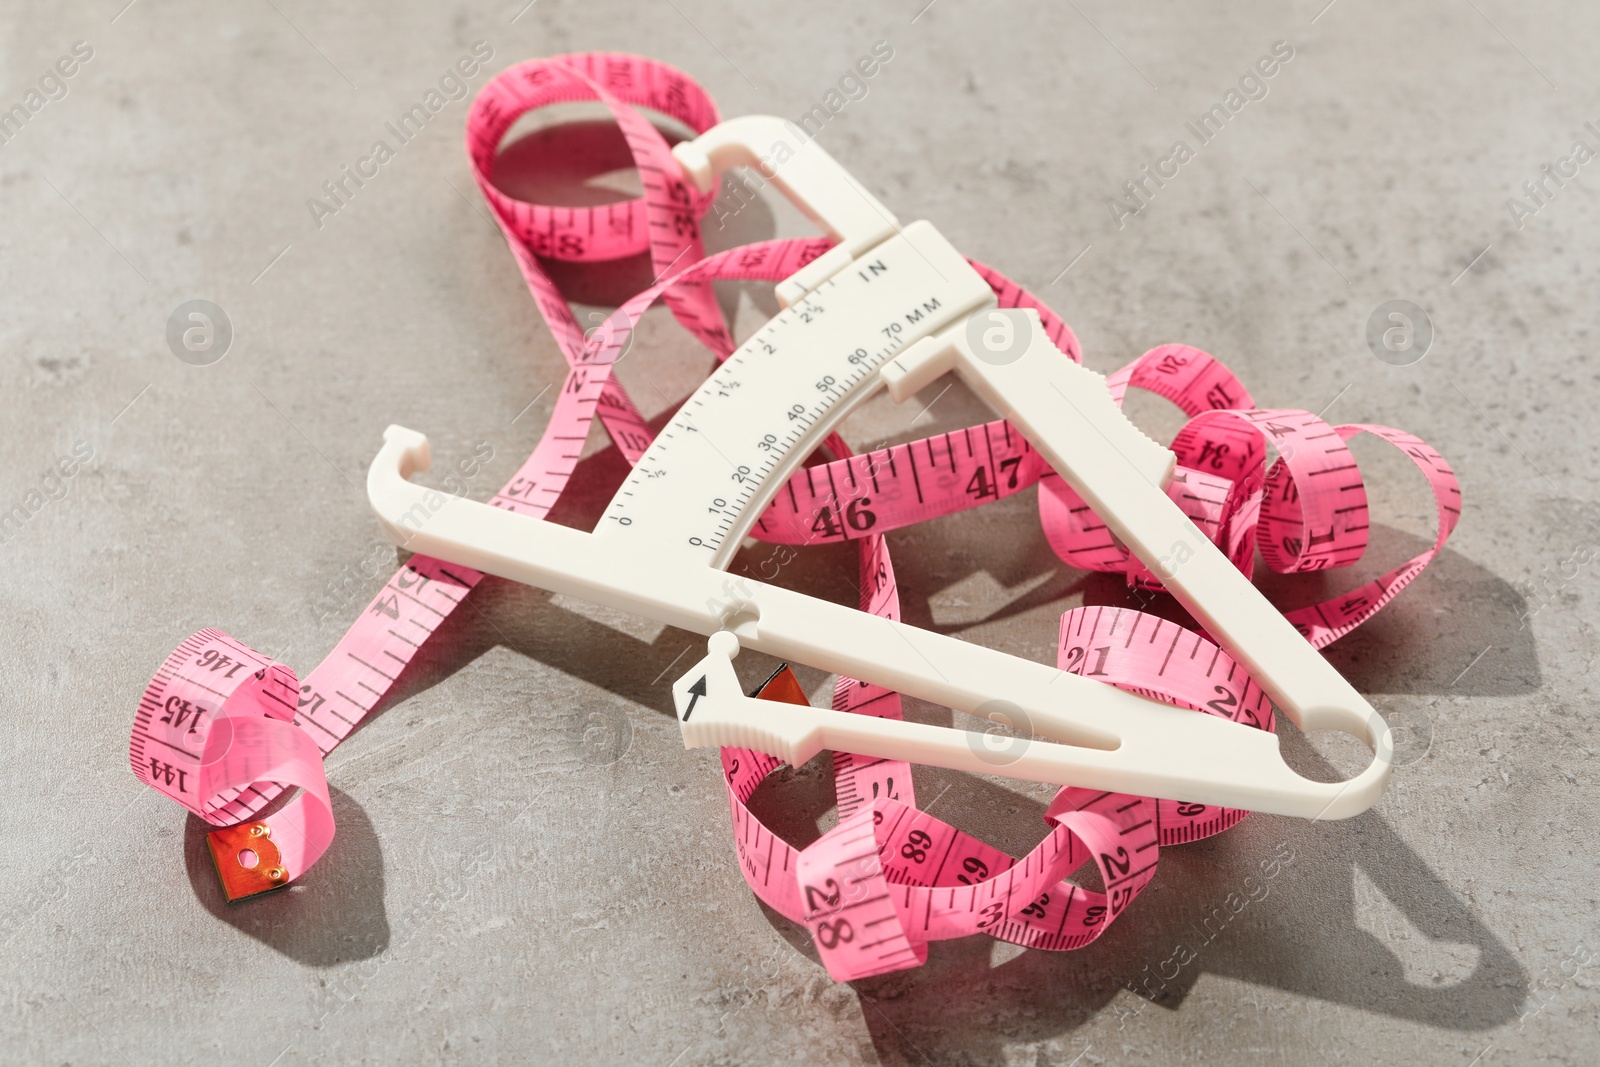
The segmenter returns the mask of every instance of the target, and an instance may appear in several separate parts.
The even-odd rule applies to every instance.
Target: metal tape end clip
[[[289,873],[283,864],[278,847],[271,840],[271,830],[264,822],[254,821],[212,831],[207,834],[206,840],[224,895],[230,904],[286,887],[290,881]]]
[[[788,663],[784,663],[760,686],[749,695],[755,698],[780,701],[803,706],[811,706],[797,678]]]

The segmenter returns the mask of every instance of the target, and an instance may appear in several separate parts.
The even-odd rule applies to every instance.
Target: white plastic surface
[[[743,345],[687,402],[651,446],[591,535],[451,496],[444,501],[407,479],[428,466],[425,437],[393,425],[368,474],[368,497],[393,536],[411,550],[631,612],[714,637],[709,655],[673,686],[687,745],[746,745],[799,763],[823,747],[958,769],[1314,818],[1343,818],[1365,811],[1381,794],[1392,757],[1383,720],[1182,514],[1161,490],[1173,458],[1120,415],[1099,376],[1060,355],[1032,317],[1033,334],[1020,356],[1001,364],[970,350],[965,320],[994,304],[987,285],[927,222],[900,228],[819,148],[779,168],[780,185],[833,230],[869,231],[878,211],[890,222],[870,243],[860,238],[849,261],[797,288],[810,291]],[[946,369],[956,369],[996,410],[1016,424],[1143,561],[1157,560],[1182,538],[1193,553],[1166,584],[1298,724],[1353,733],[1379,756],[1347,783],[1312,783],[1283,764],[1274,734],[1169,706],[1058,669],[721,571],[781,481],[849,409],[886,383],[898,400]],[[1019,757],[996,761],[982,734],[751,699],[740,691],[729,661],[740,645],[969,712],[1001,700],[1017,706],[1046,741],[1027,744]],[[764,149],[769,120],[733,120],[678,151],[703,188],[709,171]],[[431,494],[426,521],[414,530],[403,520]],[[795,404],[804,405],[804,421],[785,417]]]

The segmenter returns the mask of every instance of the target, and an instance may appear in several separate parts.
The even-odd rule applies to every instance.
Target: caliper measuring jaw
[[[673,150],[688,176],[705,192],[732,165],[752,165],[840,243],[777,287],[785,309],[722,364],[651,445],[590,534],[431,490],[408,480],[430,463],[426,437],[392,425],[368,473],[369,501],[395,541],[409,550],[711,635],[707,656],[674,684],[673,694],[686,745],[752,747],[798,764],[825,748],[955,769],[1317,819],[1348,818],[1369,808],[1383,791],[1394,755],[1383,719],[1187,518],[1164,492],[1175,457],[1138,430],[1115,405],[1101,377],[1058,351],[1031,310],[999,311],[988,285],[929,223],[903,225],[813,141],[774,166],[760,152],[788,136],[782,119],[750,116],[726,122]],[[1346,782],[1314,783],[1287,767],[1273,733],[1155,701],[1049,666],[728,573],[723,570],[778,488],[851,409],[883,386],[897,403],[951,370],[1011,422],[1300,728],[1349,732],[1375,753],[1371,764]],[[998,761],[985,734],[745,697],[730,661],[743,646],[970,713],[1003,700],[1041,737]],[[784,412],[804,408],[804,431],[784,429]],[[708,526],[706,501],[723,507],[721,521]],[[1158,563],[1185,546],[1171,570]]]

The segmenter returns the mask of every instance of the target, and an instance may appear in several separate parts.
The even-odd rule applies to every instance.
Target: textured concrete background
[[[0,106],[19,102],[81,40],[93,53],[0,149],[1,509],[22,505],[74,446],[93,458],[0,545],[5,741],[0,755],[0,1061],[141,1063],[505,1059],[657,1062],[1130,1063],[1594,1063],[1600,1056],[1595,869],[1595,410],[1596,162],[1537,205],[1520,188],[1583,141],[1600,148],[1599,8],[1470,0],[1118,5],[1092,0],[1038,10],[961,0],[874,5],[579,2],[319,5],[300,0],[11,1],[0,19]],[[1217,840],[1165,851],[1156,884],[1101,942],[1071,955],[1023,952],[977,940],[935,946],[924,969],[844,986],[830,983],[801,932],[756,904],[736,872],[713,756],[683,751],[671,717],[667,667],[698,638],[490,579],[377,713],[328,763],[341,830],[329,855],[290,891],[232,909],[219,902],[197,821],[136,783],[126,765],[127,732],[139,691],[174,643],[211,624],[308,671],[379,583],[329,595],[369,559],[392,563],[359,485],[389,421],[424,429],[442,459],[495,450],[473,493],[485,498],[534,443],[562,365],[499,236],[480,211],[460,141],[465,103],[452,103],[344,209],[318,226],[305,204],[480,39],[493,49],[490,72],[525,58],[584,48],[643,51],[695,73],[729,113],[802,114],[880,39],[895,57],[822,133],[822,142],[904,219],[931,218],[957,246],[1031,286],[1067,317],[1102,371],[1165,341],[1202,345],[1236,368],[1261,403],[1404,427],[1437,445],[1463,478],[1466,518],[1440,559],[1390,610],[1328,653],[1408,736],[1390,792],[1368,815],[1329,826],[1261,816]],[[1082,601],[1116,602],[1115,583],[1060,568],[1040,538],[1031,496],[894,536],[909,620],[1038,659],[1051,656],[1057,614]],[[1357,584],[1431,540],[1432,502],[1405,460],[1380,446],[1361,449],[1377,523],[1371,556],[1352,572],[1267,584],[1290,606]],[[930,772],[917,781],[945,818],[1015,851],[1041,837],[1041,790]],[[1294,59],[1133,218],[1108,206],[1210,106],[1281,39]],[[521,141],[507,180],[521,190],[605,197],[628,176],[587,183],[616,140],[583,126]],[[691,389],[709,362],[664,313],[652,315],[623,374],[650,416]],[[1398,297],[1424,306],[1437,333],[1427,357],[1403,368],[1378,361],[1362,339],[1372,309]],[[195,297],[221,304],[235,332],[227,357],[205,368],[180,363],[163,338],[169,314]],[[845,431],[857,442],[965,425],[983,413],[957,388],[912,427],[915,409],[875,403]],[[762,804],[797,842],[827,825],[828,770],[808,766]],[[1262,900],[1209,940],[1196,925],[1271,853],[1294,854]],[[817,550],[785,573],[794,584],[848,601],[851,554]],[[722,245],[801,230],[780,206],[757,206],[712,240]],[[639,286],[635,265],[563,277],[597,307]],[[1183,943],[1199,953],[1154,1001],[1133,990]],[[726,290],[745,333],[773,306],[761,289]],[[596,437],[586,469],[602,486],[619,465]],[[565,521],[593,519],[603,490],[571,503]],[[1323,758],[1303,739],[1288,739],[1302,767]],[[1135,410],[1159,429],[1173,424],[1154,403]]]

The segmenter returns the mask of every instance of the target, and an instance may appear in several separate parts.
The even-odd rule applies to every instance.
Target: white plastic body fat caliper
[[[707,657],[676,681],[673,693],[686,745],[753,747],[798,765],[824,749],[1051,783],[1312,818],[1346,818],[1368,809],[1382,793],[1393,758],[1388,727],[1369,704],[1195,527],[1165,493],[1175,457],[1140,432],[1115,405],[1101,376],[1063,356],[1030,311],[1010,311],[1016,334],[1001,352],[982,340],[997,304],[992,290],[952,245],[925,220],[903,225],[814,142],[763,174],[839,243],[776,287],[784,310],[741,346],[672,417],[589,533],[432,491],[408,480],[430,464],[426,437],[393,425],[368,473],[368,498],[393,538],[410,550],[711,636]],[[777,489],[853,408],[884,387],[898,403],[951,370],[1026,437],[1139,560],[1154,569],[1181,544],[1183,563],[1159,570],[1163,584],[1302,730],[1339,730],[1363,740],[1375,757],[1347,782],[1315,783],[1286,766],[1272,732],[1164,704],[1050,666],[725,572],[735,552]],[[1041,738],[1004,766],[984,757],[981,734],[745,697],[729,662],[742,646],[971,713],[1000,700],[1016,706]],[[778,118],[747,117],[722,123],[673,151],[691,181],[704,192],[731,166],[756,164],[759,150],[784,132]],[[413,529],[405,520],[420,504],[428,520]]]

